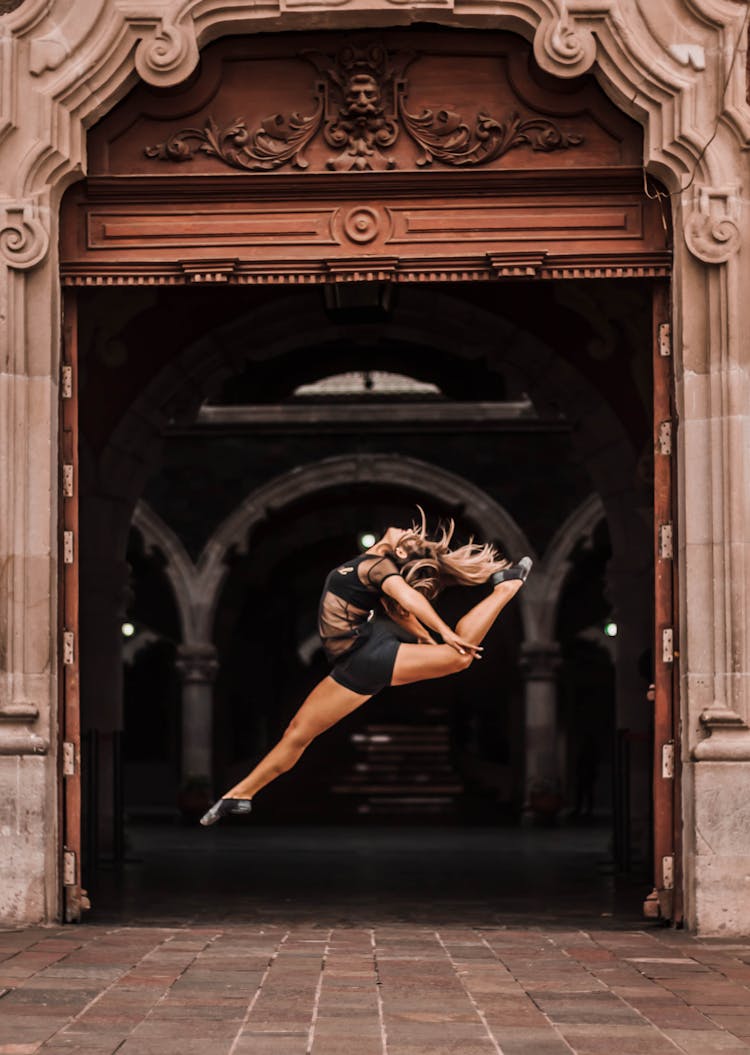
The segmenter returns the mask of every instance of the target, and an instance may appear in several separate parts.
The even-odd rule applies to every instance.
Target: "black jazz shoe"
[[[200,820],[200,824],[204,826],[213,825],[223,817],[230,814],[247,814],[251,812],[252,804],[252,799],[221,798],[206,812]]]
[[[498,571],[492,574],[491,579],[493,587],[503,582],[515,580],[520,580],[525,583],[533,564],[531,557],[525,556],[518,561],[518,563],[507,568]]]

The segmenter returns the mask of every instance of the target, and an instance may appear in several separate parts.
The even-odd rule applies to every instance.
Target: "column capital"
[[[219,667],[216,647],[209,643],[197,643],[193,644],[185,644],[178,646],[175,666],[184,684],[212,684],[215,680]]]
[[[521,644],[520,666],[523,677],[527,680],[555,681],[561,662],[561,650],[558,642],[550,641],[528,641]]]

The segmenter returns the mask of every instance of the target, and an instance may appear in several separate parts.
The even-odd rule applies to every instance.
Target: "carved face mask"
[[[355,74],[348,81],[345,99],[347,109],[349,113],[359,116],[369,116],[378,113],[380,109],[380,90],[374,78],[368,74]]]

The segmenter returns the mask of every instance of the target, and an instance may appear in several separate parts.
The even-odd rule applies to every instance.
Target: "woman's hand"
[[[482,647],[462,639],[443,621],[427,599],[420,593],[408,584],[398,575],[391,575],[383,580],[382,591],[397,604],[416,617],[420,623],[439,634],[444,642],[461,654],[468,654],[475,658],[481,658]]]
[[[476,659],[481,659],[483,648],[482,646],[471,643],[460,637],[448,627],[447,630],[441,633],[444,644],[447,644],[461,654],[469,654]]]

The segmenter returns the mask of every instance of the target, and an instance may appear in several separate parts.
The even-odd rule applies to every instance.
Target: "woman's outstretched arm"
[[[415,615],[396,603],[392,598],[381,600],[381,604],[388,617],[401,626],[414,636],[418,643],[436,645],[437,643],[426,628]]]
[[[382,587],[383,592],[416,617],[421,623],[440,634],[444,642],[462,654],[468,653],[477,658],[481,658],[482,647],[461,638],[444,622],[428,600],[399,576],[393,574],[383,580]]]

